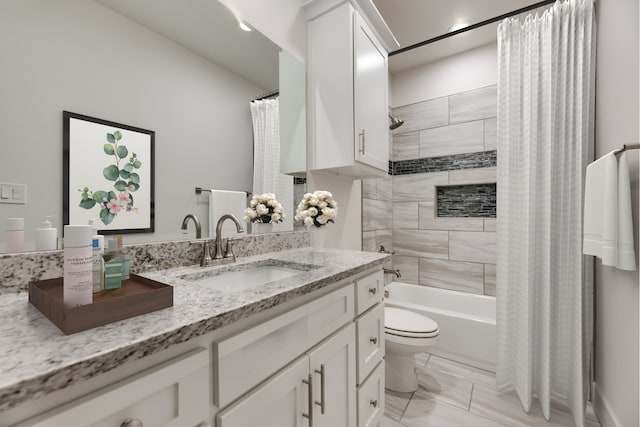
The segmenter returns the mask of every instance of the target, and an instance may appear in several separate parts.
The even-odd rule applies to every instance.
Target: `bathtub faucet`
[[[396,278],[401,278],[401,274],[399,269],[389,269],[383,268],[383,273],[388,274],[395,274]]]

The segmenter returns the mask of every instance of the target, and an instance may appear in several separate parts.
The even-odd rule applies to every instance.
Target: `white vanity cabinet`
[[[369,14],[377,14],[379,24],[376,32],[363,15],[364,11],[356,3],[346,2],[336,7],[323,8],[322,1],[310,1],[305,5],[309,22],[308,88],[309,104],[309,162],[311,170],[323,170],[327,172],[359,178],[387,175],[389,154],[388,48],[395,40],[374,7]]]

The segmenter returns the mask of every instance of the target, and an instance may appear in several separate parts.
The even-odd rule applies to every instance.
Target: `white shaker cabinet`
[[[389,45],[396,47],[397,43],[378,14],[373,21],[363,16],[364,10],[358,7],[358,3],[346,2],[337,7],[323,10],[319,1],[306,3],[309,23],[308,95],[309,99],[309,169],[358,178],[386,175],[388,170],[389,135],[388,64],[387,56]],[[379,23],[375,31],[369,22]],[[377,14],[374,7],[371,12]]]

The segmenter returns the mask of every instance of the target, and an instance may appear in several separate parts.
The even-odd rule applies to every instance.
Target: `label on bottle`
[[[90,246],[76,248],[72,247],[65,248],[64,255],[64,285],[63,296],[65,308],[73,308],[92,303],[92,293],[93,283],[92,270],[93,262],[92,251]]]
[[[122,275],[123,263],[121,259],[114,259],[105,262],[105,270],[104,289],[116,289],[122,287]]]

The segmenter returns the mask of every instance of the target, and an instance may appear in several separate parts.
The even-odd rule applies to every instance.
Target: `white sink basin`
[[[188,274],[180,277],[194,285],[202,286],[227,293],[249,289],[304,273],[317,266],[303,264],[299,264],[300,268],[295,268],[288,266],[258,264],[251,267],[241,266],[237,269],[222,271],[201,272]]]

